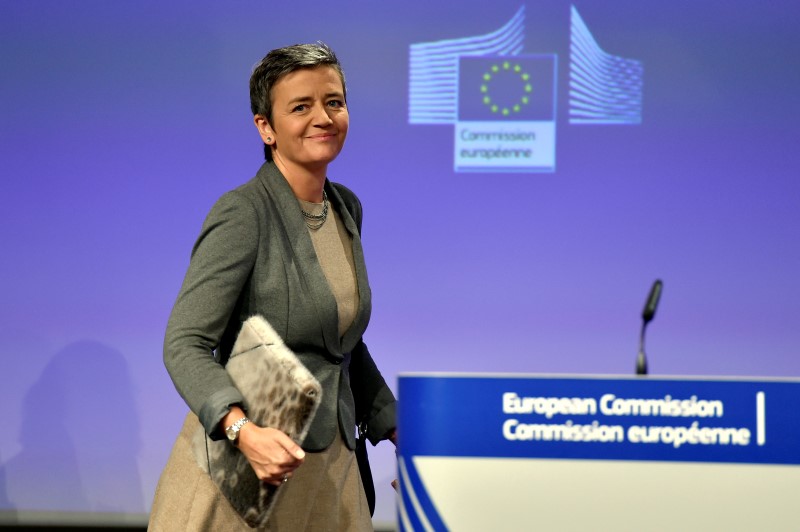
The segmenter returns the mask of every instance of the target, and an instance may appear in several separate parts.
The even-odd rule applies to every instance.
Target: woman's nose
[[[333,122],[331,117],[328,113],[328,109],[323,105],[319,105],[314,107],[314,113],[313,117],[315,125],[329,125]]]

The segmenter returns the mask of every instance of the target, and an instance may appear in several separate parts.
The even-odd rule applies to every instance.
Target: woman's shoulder
[[[263,216],[263,201],[260,197],[257,179],[253,178],[247,182],[222,194],[213,205],[206,219],[206,224],[234,220],[238,223],[248,223],[259,224],[259,218]]]
[[[252,202],[263,195],[264,188],[261,181],[258,176],[251,177],[251,179],[235,188],[225,193],[222,197],[230,196],[230,198],[240,201]]]
[[[267,188],[274,187],[274,183],[278,177],[282,178],[273,164],[275,163],[265,162],[251,179],[233,189],[228,191],[222,195],[218,201],[225,200],[225,201],[251,203],[252,204],[263,203],[264,199],[268,196]]]

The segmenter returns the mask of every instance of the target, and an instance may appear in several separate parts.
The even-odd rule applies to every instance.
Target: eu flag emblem
[[[458,121],[555,121],[555,55],[531,55],[495,56],[462,56],[459,61]]]

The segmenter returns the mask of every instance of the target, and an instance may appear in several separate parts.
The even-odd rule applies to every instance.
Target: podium
[[[399,377],[398,528],[403,531],[626,530],[798,530],[800,519],[800,379],[614,377],[469,374],[403,374]]]

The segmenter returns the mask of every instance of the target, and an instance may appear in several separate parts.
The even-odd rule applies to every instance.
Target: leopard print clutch
[[[226,368],[233,381],[243,396],[248,417],[258,426],[275,428],[287,433],[297,444],[302,444],[321,400],[321,385],[302,364],[262,316],[254,316],[245,321],[235,343]],[[193,450],[198,462],[250,527],[264,527],[283,486],[276,487],[259,481],[245,456],[226,440],[214,441],[207,437],[201,425],[193,440]]]

